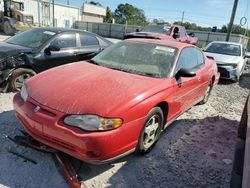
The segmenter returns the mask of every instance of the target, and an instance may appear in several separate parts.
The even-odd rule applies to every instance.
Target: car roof
[[[91,34],[97,35],[97,34],[90,32],[78,29],[68,28],[59,28],[49,27],[45,27],[43,28],[32,28],[35,30],[40,30],[49,31],[53,32],[57,34],[64,32],[81,32]]]
[[[234,42],[220,41],[214,41],[210,43],[216,43],[227,44],[240,45],[241,46],[243,44]]]
[[[178,42],[176,41],[167,40],[151,39],[136,38],[133,38],[125,40],[128,41],[141,42],[155,44],[166,46],[167,46],[175,48],[182,49],[186,47],[195,47],[195,46],[190,44]]]

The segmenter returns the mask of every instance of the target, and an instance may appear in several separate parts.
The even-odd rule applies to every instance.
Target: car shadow
[[[232,165],[225,165],[221,159],[232,159],[236,136],[237,126],[239,122],[223,118],[224,117],[208,117],[204,119],[180,119],[171,124],[162,134],[158,142],[152,151],[144,156],[132,154],[125,157],[112,163],[103,165],[90,165],[73,158],[71,160],[87,187],[151,187],[155,186],[160,187],[197,187],[213,187],[219,185],[223,187],[229,187],[229,182],[231,169]],[[0,166],[0,184],[9,187],[68,187],[63,178],[58,172],[57,168],[50,154],[43,153],[21,146],[17,145],[5,137],[8,135],[12,137],[19,134],[20,125],[15,118],[14,111],[0,112],[0,133],[1,137],[0,142],[1,145],[0,150],[1,159]],[[37,164],[33,164],[8,152],[10,149],[36,160]],[[34,182],[35,178],[36,185],[27,182]]]
[[[87,187],[163,187],[215,187],[220,186],[225,187],[229,187],[230,175],[232,164],[225,165],[222,159],[233,159],[234,148],[236,141],[236,136],[238,121],[231,120],[221,117],[210,117],[203,119],[185,119],[177,120],[163,132],[160,139],[152,151],[144,156],[140,155],[132,154],[112,164],[97,166],[84,164],[80,171],[80,175],[86,183]],[[109,182],[105,184],[100,184],[100,182]],[[89,180],[96,178],[94,182]],[[109,172],[104,172],[109,169]]]

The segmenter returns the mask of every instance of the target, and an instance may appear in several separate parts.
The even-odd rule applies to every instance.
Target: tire
[[[210,96],[213,86],[213,81],[211,80],[208,86],[203,99],[202,98],[202,102],[201,100],[199,104],[203,105],[203,104],[207,103],[208,100]]]
[[[5,21],[3,26],[3,30],[5,34],[10,35],[16,34],[15,33],[15,29],[13,29],[9,22],[10,21]]]
[[[12,74],[10,78],[9,79],[9,91],[13,91],[12,92],[16,91],[20,91],[22,86],[25,82],[27,80],[35,75],[36,75],[36,71],[35,73],[33,70],[25,68],[17,68],[19,69],[15,69]]]
[[[163,127],[164,117],[162,110],[158,107],[155,107],[150,111],[145,120],[144,126],[141,132],[138,143],[137,148],[137,153],[141,154],[145,154],[149,152],[150,152],[157,142],[159,138]]]

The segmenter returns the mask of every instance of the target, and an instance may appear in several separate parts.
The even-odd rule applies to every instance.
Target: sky
[[[220,28],[229,22],[233,6],[234,0],[153,0],[137,0],[139,1],[131,0],[93,0],[101,3],[105,7],[110,7],[114,11],[119,4],[124,3],[122,4],[128,3],[138,8],[143,9],[145,14],[147,18],[151,20],[155,18],[164,20],[171,23],[175,21],[181,21],[183,10],[184,12],[184,22],[190,22],[195,23],[202,26],[209,27],[216,26]],[[242,17],[250,18],[250,0],[239,0],[235,19],[234,23],[239,24]],[[70,5],[78,6],[79,7],[83,5],[83,0],[69,0]],[[55,2],[62,3],[66,3],[68,0],[55,0]],[[249,7],[247,11],[247,4],[249,4]],[[247,24],[243,27],[247,28]]]

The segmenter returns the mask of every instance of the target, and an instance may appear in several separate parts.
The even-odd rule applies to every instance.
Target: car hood
[[[18,54],[21,53],[28,53],[32,52],[32,49],[30,48],[25,47],[17,45],[11,44],[4,42],[0,42],[0,59],[3,59],[9,56],[13,56]]]
[[[132,37],[131,36],[135,37],[146,38],[152,38],[167,39],[173,39],[171,36],[158,33],[146,32],[131,32],[133,33],[129,33],[125,35]]]
[[[210,56],[214,58],[215,62],[219,64],[235,64],[239,63],[239,60],[240,62],[242,58],[240,56],[236,56],[226,55],[214,53],[205,52],[206,57],[207,56]]]
[[[29,96],[41,104],[64,113],[71,114],[97,114],[106,117],[115,116],[119,112],[121,113],[140,102],[152,94],[151,90],[155,87],[159,87],[160,83],[164,82],[164,79],[151,78],[110,69],[85,62],[78,62],[54,68],[39,74],[31,79],[27,83],[27,88]]]

